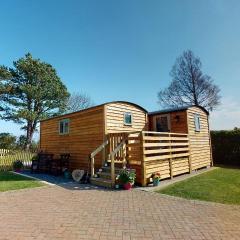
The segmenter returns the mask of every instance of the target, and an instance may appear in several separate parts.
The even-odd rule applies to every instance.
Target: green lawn
[[[171,185],[158,191],[160,193],[181,197],[189,199],[196,199],[214,202],[229,204],[240,204],[240,169],[220,168],[213,170],[199,175],[177,183]]]
[[[25,177],[9,172],[0,172],[0,192],[4,192],[4,191],[21,189],[28,188],[39,187],[44,185],[44,184],[36,180],[35,180]]]

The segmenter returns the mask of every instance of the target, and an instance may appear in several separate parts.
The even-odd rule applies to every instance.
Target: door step
[[[100,186],[108,188],[112,188],[114,187],[112,183],[112,181],[113,180],[104,178],[98,177],[100,178],[93,178],[93,176],[90,180],[91,184],[98,186]]]
[[[102,171],[103,172],[99,172],[96,174],[100,177],[99,178],[107,179],[111,180],[111,173],[110,172],[106,172]],[[115,179],[117,175],[115,173]]]

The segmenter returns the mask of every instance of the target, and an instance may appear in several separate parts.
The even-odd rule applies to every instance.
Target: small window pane
[[[60,133],[63,133],[64,129],[64,125],[63,122],[60,122]]]
[[[67,122],[65,122],[64,131],[66,133],[70,132],[69,131],[69,123]]]
[[[196,113],[194,117],[195,125],[195,131],[198,131],[199,132],[201,127],[200,124],[200,116],[197,114]]]
[[[124,116],[124,124],[127,125],[132,125],[132,114],[130,113],[125,113]]]
[[[69,132],[69,119],[64,119],[60,121],[59,124],[59,134],[68,134]]]

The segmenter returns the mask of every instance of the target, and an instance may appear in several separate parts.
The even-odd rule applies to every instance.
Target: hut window
[[[68,134],[69,132],[69,119],[62,119],[64,120],[60,120],[59,125],[59,134],[63,135],[64,134]]]
[[[200,116],[197,114],[195,114],[194,117],[195,127],[195,131],[199,132],[201,127],[200,124]]]
[[[124,124],[127,125],[132,125],[132,113],[124,113]]]

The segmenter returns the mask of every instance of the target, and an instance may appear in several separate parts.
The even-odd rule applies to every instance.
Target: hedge
[[[240,129],[237,129],[233,130],[211,131],[212,151],[214,164],[222,164],[227,165],[240,166]]]

